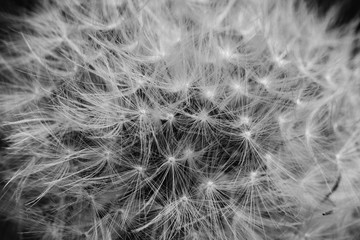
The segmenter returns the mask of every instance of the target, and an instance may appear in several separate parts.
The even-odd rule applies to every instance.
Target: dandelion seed
[[[252,171],[250,174],[250,180],[251,184],[254,184],[256,181],[258,174],[258,172],[256,171]]]
[[[165,120],[166,118],[169,122],[173,122],[173,121],[175,117],[175,115],[171,113],[166,113]]]
[[[171,156],[167,158],[167,160],[171,165],[175,163],[176,162],[176,158],[172,156]]]
[[[339,153],[338,152],[335,156],[336,161],[339,162],[341,158],[341,154]]]
[[[187,158],[192,158],[190,157],[194,156],[194,151],[192,149],[188,148],[184,150],[184,157]]]
[[[251,120],[249,116],[243,115],[245,116],[241,116],[240,119],[240,123],[239,121],[240,125],[249,125],[251,122]]]
[[[284,54],[282,54],[278,56],[273,56],[273,59],[276,64],[281,67],[282,67],[288,64],[289,63],[286,59],[285,61]]]
[[[208,89],[204,91],[204,95],[207,99],[212,100],[214,100],[216,96],[216,92],[215,89]]]
[[[145,168],[141,166],[135,166],[134,168],[140,175],[144,176],[145,174]]]
[[[216,188],[216,186],[213,181],[210,180],[206,182],[205,186],[204,186],[206,191],[211,192],[213,192]]]
[[[251,140],[252,135],[251,131],[244,131],[242,134],[242,135],[245,139],[249,141],[250,140]]]
[[[185,195],[183,195],[179,200],[182,202],[187,203],[189,200],[189,198]]]
[[[221,57],[222,55],[224,59],[231,60],[231,59],[233,55],[233,54],[230,48],[224,48],[220,50]]]
[[[180,79],[175,79],[170,82],[170,86],[168,88],[169,91],[172,92],[177,93],[182,92],[186,93],[189,92],[190,89],[192,84],[191,81],[192,80],[186,79],[178,78]]]
[[[279,115],[278,117],[278,121],[280,126],[283,126],[287,121],[286,117],[282,115]]]
[[[233,90],[234,88],[234,91],[241,93],[245,92],[244,91],[243,87],[238,83],[234,82],[234,84],[233,82],[231,86],[232,88]]]
[[[313,137],[312,132],[308,127],[305,131],[305,135],[307,139],[311,139]]]
[[[266,77],[264,77],[260,79],[259,78],[258,82],[263,85],[266,89],[269,89],[270,85],[270,80]]]
[[[210,118],[210,117],[207,110],[204,109],[200,111],[197,116],[201,122],[208,122]]]
[[[139,77],[135,79],[136,84],[135,89],[140,89],[145,87],[146,85],[146,80],[143,78]]]
[[[145,116],[147,114],[147,110],[145,109],[140,108],[139,111],[139,112],[141,116]]]

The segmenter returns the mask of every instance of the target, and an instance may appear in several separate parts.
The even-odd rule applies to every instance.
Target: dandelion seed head
[[[234,58],[234,54],[232,49],[230,48],[232,47],[225,45],[227,46],[220,47],[219,50],[221,57],[226,60],[232,60],[230,59]]]
[[[276,64],[280,67],[282,67],[288,64],[288,61],[283,58],[284,57],[278,56],[274,56],[273,59]]]
[[[206,182],[206,189],[211,191],[215,189],[215,183],[212,181],[210,180]]]
[[[147,110],[144,108],[140,108],[139,111],[140,115],[143,116],[147,115]]]
[[[178,93],[181,92],[188,92],[191,86],[191,82],[189,80],[183,79],[177,79],[179,80],[174,80],[171,84],[169,88],[170,92]]]
[[[279,115],[278,118],[277,117],[280,126],[285,124],[287,121],[286,117],[282,115]]]
[[[307,5],[295,0],[281,1],[195,0],[79,1],[42,1],[34,14],[9,19],[12,35],[2,41],[6,49],[0,60],[0,130],[9,145],[0,149],[2,176],[9,179],[0,208],[18,219],[40,239],[78,239],[81,232],[84,239],[148,238],[165,239],[250,239],[292,239],[301,227],[298,238],[322,238],[351,239],[346,227],[359,224],[347,215],[350,199],[358,203],[359,158],[359,59],[353,50],[356,44],[355,23],[339,30],[332,26],[335,9],[318,20]],[[316,215],[332,202],[340,209],[323,220]],[[344,179],[335,191],[329,192],[335,175],[340,173]],[[14,201],[20,211],[7,206]],[[352,191],[351,197],[339,196]]]
[[[137,165],[139,166],[134,166],[134,168],[140,175],[144,175],[145,174],[145,170],[147,170],[142,166],[141,166]]]
[[[240,117],[240,124],[243,125],[241,124],[248,125],[251,123],[251,120],[249,116],[245,115],[244,115]]]
[[[231,86],[232,88],[233,89],[237,92],[241,92],[242,93],[243,92],[243,88],[240,83],[233,82]]]
[[[210,100],[214,100],[216,96],[216,90],[214,89],[209,89],[211,88],[204,90],[203,95],[204,93],[205,98],[209,99]]]
[[[185,150],[184,148],[183,154],[185,158],[192,158],[194,155],[194,151],[190,148],[186,148]]]
[[[252,132],[249,130],[247,130],[243,132],[242,135],[246,140],[250,140],[252,137]]]
[[[307,139],[313,138],[313,134],[311,129],[308,127],[305,129],[305,135]]]
[[[175,121],[175,114],[171,113],[166,113],[164,117],[165,120],[171,123]]]
[[[189,200],[188,196],[184,195],[182,197],[181,196],[179,200],[181,201],[179,202],[187,203]]]
[[[254,171],[250,172],[250,181],[253,185],[256,181],[258,176],[258,172],[257,171]]]
[[[270,81],[268,77],[265,77],[261,78],[257,81],[264,86],[264,87],[268,89],[270,86]]]
[[[139,77],[135,79],[137,89],[138,88],[144,88],[142,87],[146,86],[146,80],[143,78]]]
[[[167,160],[169,164],[173,164],[176,163],[176,158],[173,156],[169,156],[167,159]]]
[[[206,109],[202,109],[197,115],[197,119],[198,117],[201,122],[205,122],[209,121],[210,117],[208,111]]]

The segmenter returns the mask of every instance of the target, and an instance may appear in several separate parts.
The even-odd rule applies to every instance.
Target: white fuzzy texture
[[[244,239],[249,240],[272,239],[356,239],[360,234],[353,229],[360,228],[359,208],[360,204],[360,57],[351,53],[358,36],[354,33],[355,23],[343,28],[330,29],[336,9],[320,19],[303,4],[293,0],[246,1],[236,0],[105,0],[64,0],[60,1],[45,1],[33,16],[13,20],[14,38],[6,42],[7,52],[1,55],[0,68],[3,80],[0,84],[0,125],[10,146],[1,153],[7,183],[3,196],[5,201],[14,201],[18,210],[7,210],[7,214],[14,214],[18,220],[24,219],[25,229],[44,239],[105,239],[192,239],[207,240]]]

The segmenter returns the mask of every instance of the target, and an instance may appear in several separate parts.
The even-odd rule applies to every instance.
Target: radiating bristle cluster
[[[25,233],[45,239],[73,240],[77,239],[108,240],[124,239],[245,240],[276,239],[355,239],[360,236],[354,229],[359,228],[360,182],[360,58],[352,53],[357,38],[351,26],[341,29],[331,29],[331,15],[320,20],[299,1],[181,0],[106,0],[66,0],[62,1],[44,1],[35,15],[13,20],[14,37],[4,43],[7,51],[1,54],[0,124],[9,145],[2,153],[3,177],[6,181],[3,197],[7,213],[23,223]]]

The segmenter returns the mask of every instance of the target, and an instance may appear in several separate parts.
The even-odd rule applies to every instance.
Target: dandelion
[[[2,185],[0,213],[19,224],[19,231],[24,237],[33,236],[40,239],[159,239],[214,240],[243,239],[250,240],[275,239],[356,239],[358,235],[360,192],[358,185],[360,169],[359,128],[359,60],[356,48],[358,37],[355,21],[346,26],[336,27],[337,6],[320,18],[310,4],[300,1],[176,0],[104,0],[40,2],[33,13],[18,17],[7,15],[10,36],[4,39],[0,61],[0,114],[0,135],[7,142],[0,148]]]

